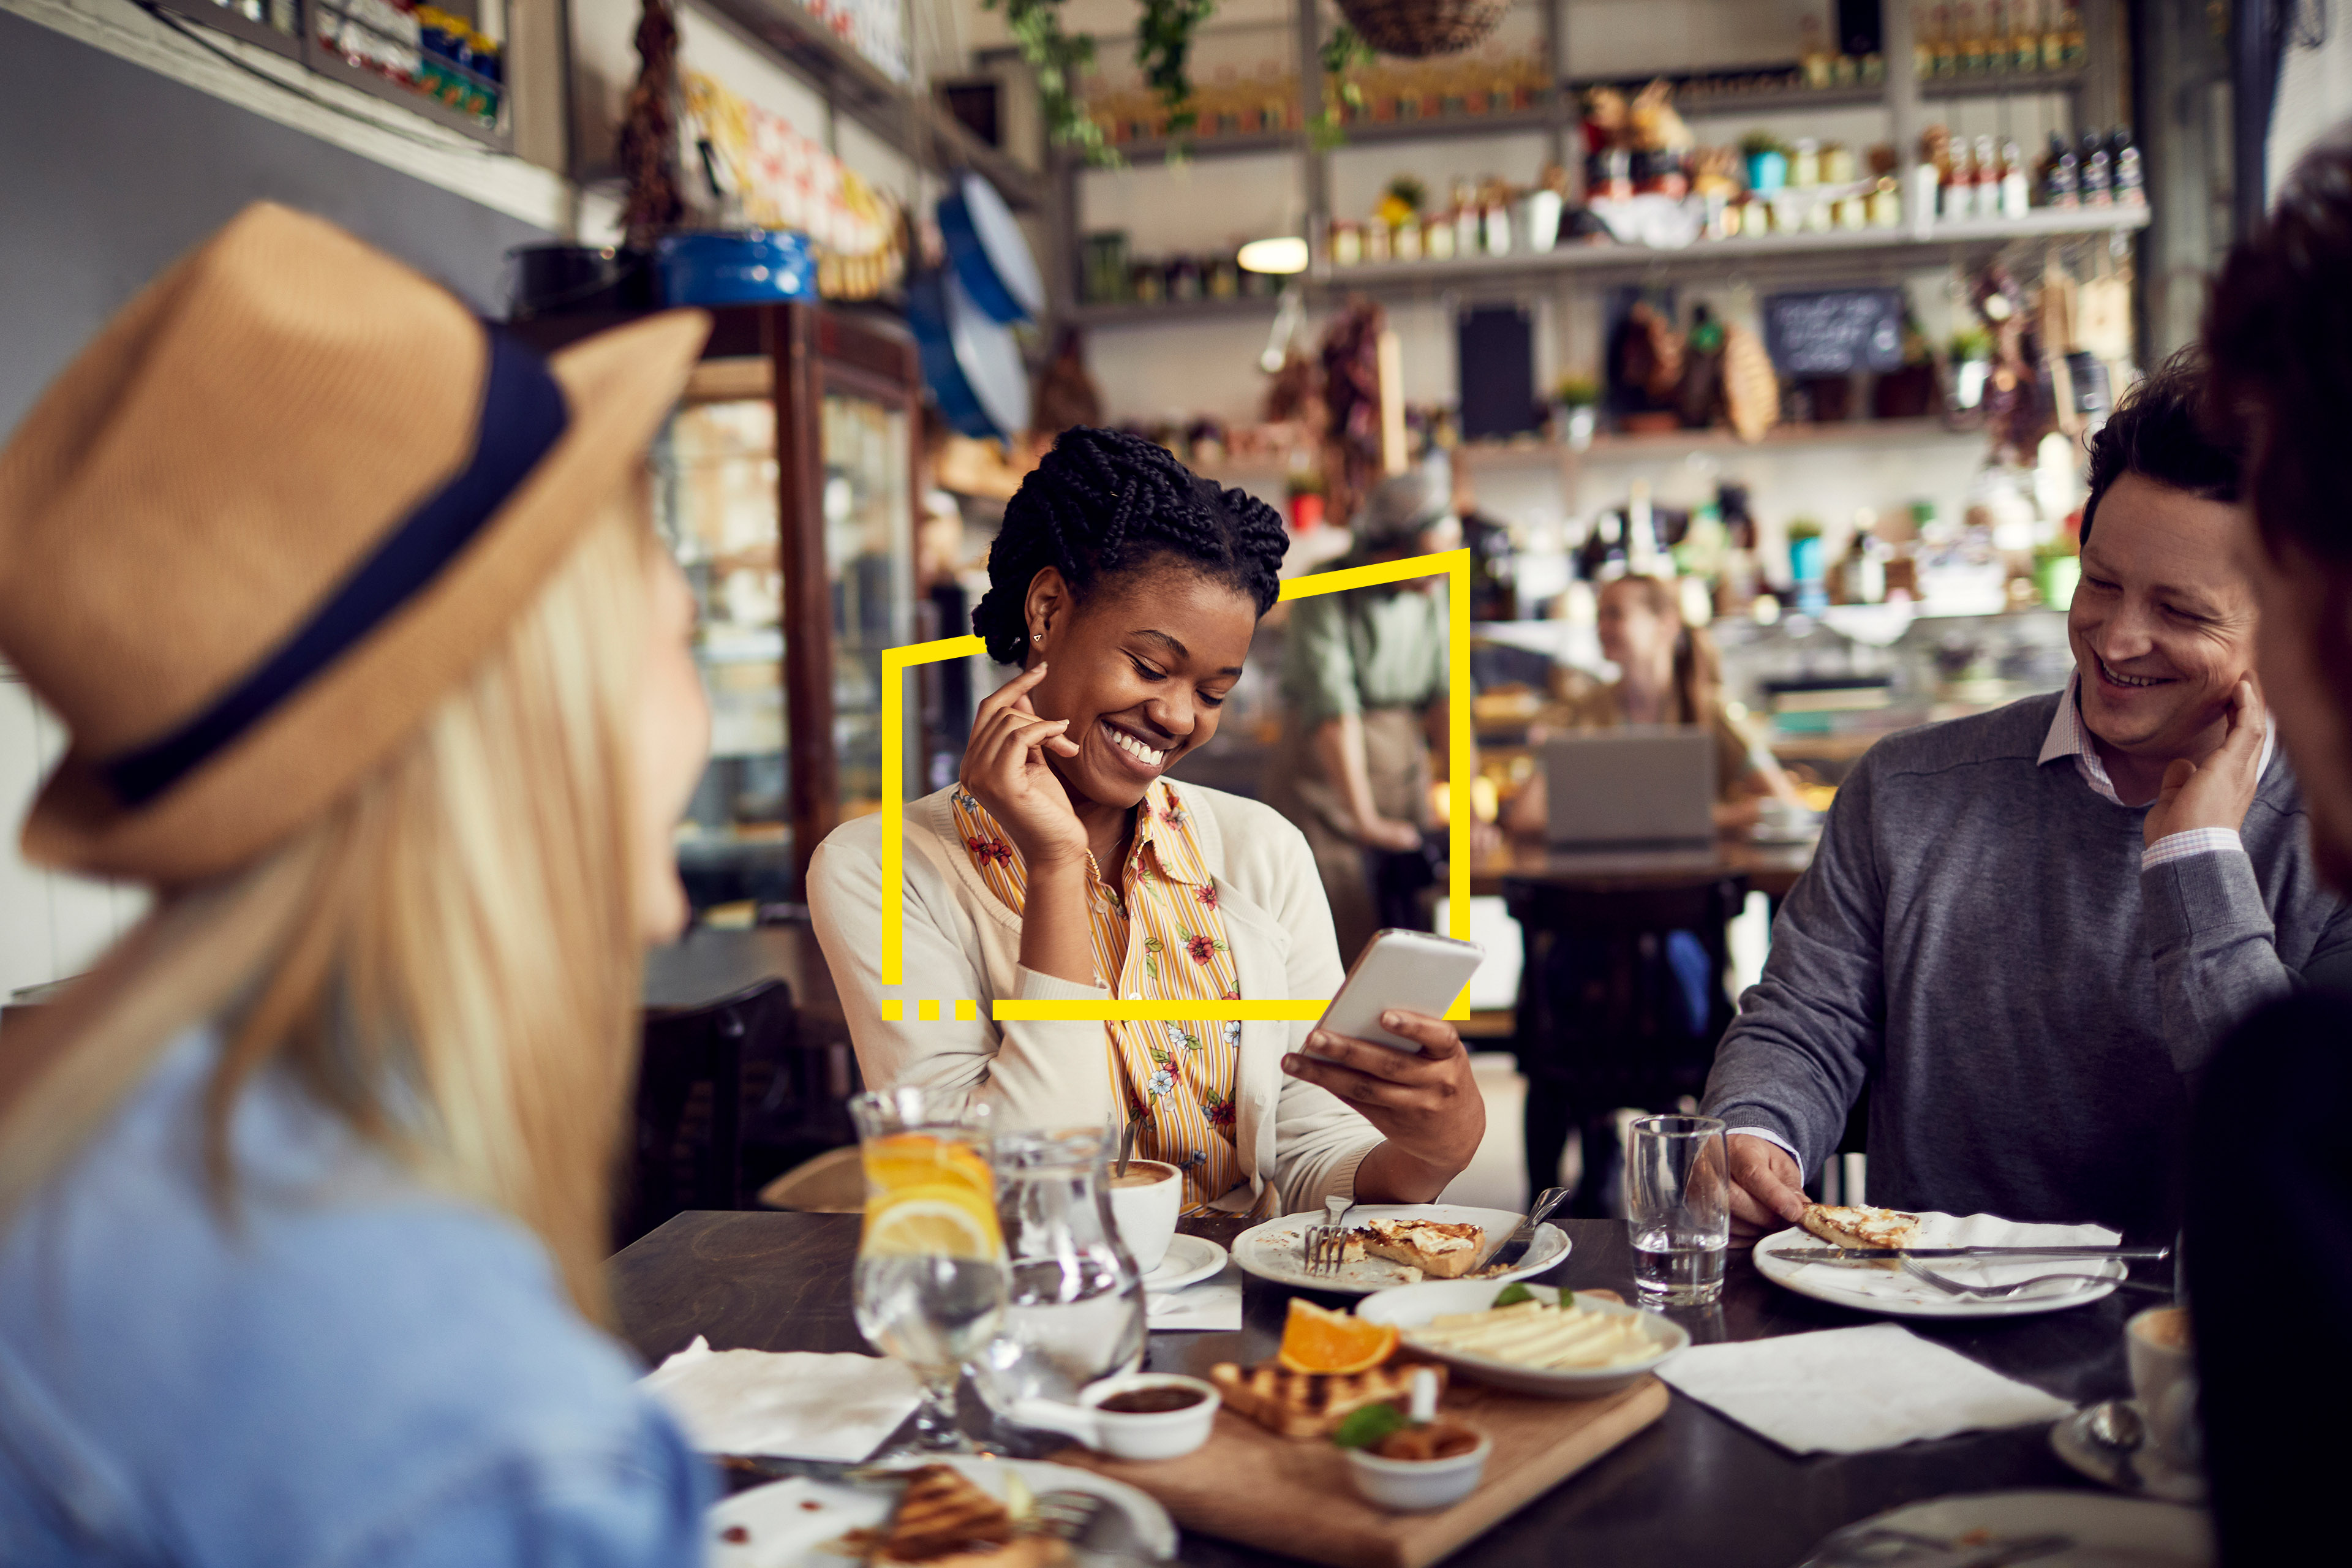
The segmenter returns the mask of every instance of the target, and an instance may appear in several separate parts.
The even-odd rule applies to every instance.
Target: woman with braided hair
[[[1179,759],[1209,742],[1262,616],[1274,605],[1286,537],[1276,513],[1253,497],[1199,479],[1160,447],[1115,431],[1066,430],[1008,505],[973,626],[995,658],[1022,671],[980,705],[957,784],[906,807],[903,986],[880,984],[881,828],[874,816],[843,826],[818,848],[809,873],[812,910],[868,1084],[974,1088],[1010,1126],[1077,1126],[1139,1114],[1138,1153],[1183,1169],[1187,1201],[1232,1212],[1313,1210],[1328,1194],[1398,1203],[1433,1200],[1475,1152],[1485,1118],[1458,1035],[1444,1021],[1399,1013],[1384,1022],[1423,1046],[1419,1057],[1282,1022],[1217,1021],[1217,999],[1329,997],[1343,973],[1315,861],[1297,828],[1260,804],[1163,776]],[[1199,1019],[1120,1022],[993,1020],[995,999],[1202,1002]]]

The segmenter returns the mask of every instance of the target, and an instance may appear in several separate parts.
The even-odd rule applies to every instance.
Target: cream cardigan
[[[807,879],[814,927],[844,1003],[859,1063],[867,1086],[977,1087],[994,1107],[999,1124],[1020,1127],[1103,1125],[1119,1111],[1100,1021],[992,1021],[995,998],[1108,1000],[1109,991],[1036,973],[1020,966],[1021,921],[981,881],[957,833],[946,789],[905,808],[904,984],[887,989],[880,984],[880,818],[866,816],[839,826],[815,851]],[[1180,784],[1205,863],[1214,879],[1244,998],[1329,998],[1344,978],[1328,910],[1307,841],[1285,818],[1261,804],[1189,783]],[[1218,1206],[1284,1213],[1318,1210],[1326,1195],[1351,1196],[1358,1164],[1382,1139],[1361,1115],[1325,1089],[1283,1075],[1278,1062],[1313,1026],[1307,1022],[1247,1021],[1243,1023],[1236,1088],[1236,1145],[1248,1183]],[[886,1022],[878,1004],[887,994],[902,999],[902,1019]],[[977,1002],[977,1018],[957,1019],[957,1001]],[[919,1020],[918,1002],[937,1001],[938,1018]]]

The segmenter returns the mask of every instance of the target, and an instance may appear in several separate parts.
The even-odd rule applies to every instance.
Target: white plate
[[[1969,1259],[1924,1260],[1925,1265],[1961,1283],[1993,1283],[2047,1272],[2105,1275],[2101,1283],[2041,1285],[2024,1296],[2000,1300],[1954,1297],[1897,1270],[1791,1261],[1769,1257],[1770,1250],[1785,1247],[1819,1247],[1829,1244],[1793,1226],[1757,1242],[1753,1255],[1758,1270],[1768,1279],[1795,1292],[1834,1304],[1895,1317],[1934,1318],[1994,1318],[2031,1315],[2081,1307],[2113,1293],[2128,1267],[2119,1259],[2032,1259],[1989,1264]],[[2000,1245],[2064,1245],[2081,1239],[2077,1227],[2001,1222],[1987,1216],[1956,1216],[1930,1211],[1920,1213],[1921,1246],[1940,1247],[1999,1236]]]
[[[1587,1310],[1637,1318],[1655,1346],[1655,1353],[1641,1362],[1603,1368],[1580,1369],[1537,1368],[1422,1343],[1413,1338],[1412,1329],[1443,1315],[1478,1311],[1490,1306],[1502,1283],[1492,1280],[1429,1281],[1378,1292],[1358,1305],[1357,1316],[1372,1321],[1396,1324],[1414,1353],[1434,1359],[1480,1382],[1514,1392],[1555,1398],[1591,1398],[1618,1391],[1649,1372],[1690,1343],[1687,1331],[1669,1319],[1621,1303],[1596,1300],[1580,1302]],[[1557,1304],[1558,1288],[1532,1284],[1526,1289],[1548,1304]]]
[[[1366,1294],[1416,1281],[1407,1266],[1374,1258],[1344,1265],[1336,1276],[1312,1274],[1303,1266],[1302,1250],[1305,1231],[1322,1221],[1321,1213],[1287,1215],[1250,1228],[1235,1239],[1232,1253],[1244,1270],[1281,1285],[1345,1293]],[[1446,1205],[1360,1205],[1349,1213],[1348,1226],[1358,1229],[1372,1219],[1413,1219],[1479,1226],[1485,1232],[1489,1250],[1512,1234],[1525,1215],[1508,1211]],[[1568,1258],[1571,1246],[1566,1234],[1551,1225],[1539,1226],[1528,1253],[1519,1266],[1490,1279],[1496,1285],[1549,1271]]]
[[[1171,1292],[1209,1278],[1223,1270],[1230,1257],[1224,1247],[1207,1238],[1180,1234],[1174,1237],[1160,1264],[1140,1281],[1148,1292]]]
[[[705,1517],[712,1568],[832,1568],[859,1561],[830,1549],[849,1530],[879,1528],[891,1515],[898,1502],[896,1490],[792,1478],[741,1492],[714,1506]],[[1163,1508],[1138,1489],[1092,1472],[1051,1463],[945,1455],[936,1461],[951,1466],[1001,1500],[1007,1473],[1017,1473],[1034,1496],[1066,1489],[1101,1496],[1121,1507],[1134,1522],[1141,1544],[1157,1558],[1173,1558],[1178,1547],[1177,1531]],[[738,1542],[725,1539],[728,1529],[740,1527],[750,1539]]]
[[[2071,1537],[2074,1545],[2062,1552],[2032,1559],[2033,1568],[2203,1568],[2213,1561],[2210,1522],[2201,1511],[2172,1504],[2082,1490],[2014,1490],[1948,1497],[1916,1503],[1878,1515],[1862,1522],[1949,1541],[1979,1530],[2005,1540],[2054,1532]]]

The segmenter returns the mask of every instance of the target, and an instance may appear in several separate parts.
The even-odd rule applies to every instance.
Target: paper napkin
[[[1150,1331],[1239,1331],[1243,1325],[1243,1279],[1238,1266],[1229,1262],[1223,1271],[1208,1279],[1173,1292],[1147,1292],[1147,1325]]]
[[[1659,1366],[1656,1375],[1681,1392],[1795,1453],[1858,1453],[1970,1430],[2008,1427],[2056,1419],[2073,1409],[2067,1403],[1982,1366],[1952,1350],[1886,1323],[1690,1348]]]
[[[671,1356],[639,1383],[675,1415],[697,1451],[850,1462],[864,1460],[917,1408],[922,1395],[913,1371],[898,1362],[865,1354],[776,1353],[748,1350],[713,1351],[700,1335],[689,1346]]]

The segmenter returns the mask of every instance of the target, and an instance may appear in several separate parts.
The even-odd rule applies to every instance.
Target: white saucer
[[[2087,1428],[2098,1405],[2093,1405],[2053,1425],[2050,1442],[2057,1456],[2084,1476],[2123,1492],[2172,1502],[2195,1503],[2204,1501],[2206,1488],[2202,1476],[2173,1466],[2145,1441],[2130,1455],[2133,1475],[2126,1479],[2113,1452],[2093,1442]],[[2117,1400],[2116,1404],[2136,1405],[2132,1400]]]
[[[1223,1270],[1230,1258],[1224,1247],[1202,1237],[1181,1234],[1172,1238],[1166,1253],[1153,1270],[1144,1276],[1141,1282],[1147,1292],[1169,1293],[1209,1278]]]

